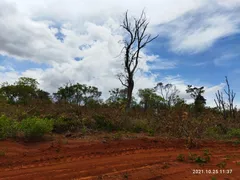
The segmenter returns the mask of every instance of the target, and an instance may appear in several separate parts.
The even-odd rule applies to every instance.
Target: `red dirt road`
[[[47,179],[77,179],[81,180],[98,179],[107,179],[111,180],[124,179],[149,179],[153,180],[157,179],[176,180],[195,180],[193,179],[201,180],[214,179],[214,177],[218,180],[222,179],[227,180],[240,179],[240,162],[240,152],[239,145],[232,145],[232,143],[200,142],[198,149],[186,149],[183,140],[177,140],[141,138],[141,139],[106,141],[90,141],[74,139],[65,139],[33,144],[19,143],[11,141],[0,141],[0,180],[5,179],[11,180],[16,179],[20,180]],[[201,155],[206,147],[212,155],[210,161],[202,166],[194,162],[190,162],[188,159],[189,152]],[[182,163],[176,159],[179,154],[184,154],[186,158]],[[217,164],[224,164],[223,161],[227,167],[218,167]],[[197,175],[192,172],[197,169],[200,174]],[[233,172],[227,175],[228,170]]]

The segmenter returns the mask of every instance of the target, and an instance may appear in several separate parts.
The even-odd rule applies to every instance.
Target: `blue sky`
[[[107,97],[109,89],[122,86],[115,75],[122,71],[122,56],[118,56],[121,50],[124,33],[119,26],[126,9],[133,16],[139,16],[144,7],[149,21],[149,33],[160,36],[141,53],[142,58],[139,67],[140,71],[136,73],[136,83],[135,94],[139,88],[153,87],[159,81],[175,84],[180,91],[180,95],[190,101],[190,97],[185,93],[186,85],[191,84],[198,86],[205,86],[206,91],[205,95],[208,100],[208,105],[213,106],[214,92],[224,89],[225,76],[227,76],[232,87],[237,94],[236,103],[240,104],[239,94],[240,56],[240,0],[184,0],[180,1],[174,0],[155,0],[143,1],[136,4],[137,0],[123,2],[106,0],[99,4],[96,0],[88,1],[84,0],[80,1],[75,0],[63,1],[50,0],[47,2],[24,0],[20,2],[15,0],[2,0],[0,4],[0,27],[1,31],[0,38],[0,70],[1,82],[8,81],[12,82],[23,75],[35,78],[41,83],[39,87],[53,93],[60,86],[69,81],[95,85],[103,92],[103,96]]]

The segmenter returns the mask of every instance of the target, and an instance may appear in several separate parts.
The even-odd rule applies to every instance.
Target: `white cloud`
[[[6,67],[2,66],[0,66],[0,71],[5,71],[6,69]]]
[[[161,25],[159,30],[161,35],[169,37],[170,41],[170,45],[171,49],[175,52],[186,53],[198,53],[203,51],[209,48],[219,39],[239,32],[240,19],[238,18],[240,14],[239,8],[231,11],[223,8],[221,8],[214,3],[212,5],[210,2],[209,7],[201,8],[195,11],[192,11],[177,19],[169,23]]]
[[[155,57],[158,59],[149,64],[149,69],[152,70],[162,70],[173,69],[177,67],[178,61],[174,60],[170,60],[164,59],[159,58],[159,56]]]
[[[231,65],[231,61],[235,59],[239,56],[239,54],[233,53],[228,53],[224,54],[218,58],[214,59],[213,61],[215,65],[220,66],[224,66]]]

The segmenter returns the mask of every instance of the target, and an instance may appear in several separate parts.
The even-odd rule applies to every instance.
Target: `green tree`
[[[84,84],[80,84],[78,83],[76,84],[67,84],[63,87],[60,87],[57,92],[53,94],[56,101],[64,101],[71,104],[84,105],[86,106],[100,103],[101,102],[100,97],[102,93],[99,91],[97,87],[92,86],[88,86]]]
[[[198,112],[202,111],[202,110],[204,107],[206,103],[206,99],[203,96],[203,94],[205,91],[203,86],[199,88],[197,87],[193,87],[192,85],[188,85],[187,88],[186,92],[190,94],[190,96],[194,99],[194,103],[195,111]]]
[[[123,89],[115,88],[109,91],[110,95],[110,96],[106,101],[107,104],[112,105],[118,105],[126,103],[127,99],[127,89]]]
[[[49,93],[39,89],[37,88],[38,83],[35,79],[24,77],[22,77],[12,85],[5,83],[2,84],[0,90],[0,96],[12,104],[27,104],[33,101],[38,100],[46,100],[50,102],[51,101],[49,95]]]
[[[164,99],[160,96],[156,94],[156,90],[154,89],[147,88],[145,89],[139,89],[138,93],[140,98],[141,98],[140,104],[144,107],[144,110],[147,110],[149,108],[158,108],[164,104]]]

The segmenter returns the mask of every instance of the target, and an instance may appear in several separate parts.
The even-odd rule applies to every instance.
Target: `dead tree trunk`
[[[146,45],[158,37],[156,36],[152,38],[151,35],[146,33],[146,29],[147,29],[149,23],[146,18],[145,12],[143,10],[140,18],[136,19],[137,18],[131,18],[131,20],[128,16],[128,12],[125,13],[125,16],[123,22],[121,26],[126,32],[126,36],[124,40],[124,45],[123,50],[125,50],[124,55],[124,73],[120,74],[118,74],[118,77],[123,86],[127,87],[127,96],[126,111],[127,111],[131,108],[132,98],[132,94],[134,87],[134,75],[139,62],[140,54],[141,49],[145,47]]]

